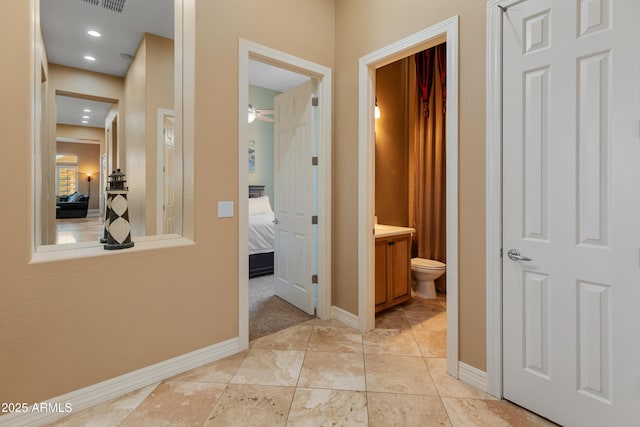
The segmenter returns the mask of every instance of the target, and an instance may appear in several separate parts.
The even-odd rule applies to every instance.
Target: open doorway
[[[243,243],[249,241],[249,199],[247,195],[251,173],[257,187],[264,185],[256,172],[250,172],[250,168],[258,167],[257,160],[261,146],[255,135],[251,138],[248,113],[274,118],[270,111],[275,108],[283,113],[274,120],[281,120],[282,135],[278,136],[278,128],[274,125],[273,196],[274,206],[270,206],[278,226],[274,233],[274,292],[311,314],[315,313],[319,318],[329,318],[331,313],[330,232],[331,192],[330,170],[331,162],[331,69],[279,51],[244,40],[240,40],[239,64],[239,200],[239,339],[241,348],[249,347],[249,247]],[[273,97],[273,105],[254,105],[250,100],[250,87],[249,74],[250,66],[271,67],[301,75],[306,83],[298,83],[294,88]],[[299,137],[310,143],[298,144]],[[290,209],[285,206],[296,206],[295,213]],[[262,191],[269,195],[266,184]],[[282,202],[278,195],[285,197]]]
[[[313,168],[309,163],[302,166],[298,179],[293,180],[286,175],[287,152],[293,147],[282,146],[292,134],[287,134],[282,108],[283,100],[303,85],[312,85],[310,77],[252,59],[249,62],[248,146],[248,197],[249,291],[249,340],[251,341],[308,320],[315,318],[315,285],[310,281],[299,283],[290,291],[287,286],[293,275],[304,277],[317,273],[288,271],[304,265],[305,261],[293,259],[304,254],[288,251],[288,228],[283,227],[289,207],[280,205],[289,203],[296,190],[288,184],[292,181],[306,182],[304,178]],[[302,233],[298,232],[296,240],[313,249],[313,232],[306,233],[303,228]],[[315,197],[312,189],[316,184],[307,182],[304,196],[313,195],[313,204],[309,204],[307,216],[314,215],[312,211]],[[313,151],[313,132],[309,132],[310,139],[298,138],[291,142],[297,145],[309,145]],[[304,137],[303,126],[315,126],[312,120],[307,123],[295,123],[299,135]],[[301,237],[311,239],[308,246]],[[275,116],[276,106],[280,114]],[[313,96],[313,87],[309,95]],[[309,106],[310,113],[314,106]]]
[[[175,135],[176,124],[175,119],[175,110],[159,108],[157,118],[157,136],[158,140],[157,153],[157,204],[157,232],[160,234],[174,234],[177,230],[177,206],[178,200],[177,191],[176,161],[177,147]]]
[[[446,283],[446,348],[447,372],[457,378],[464,375],[459,371],[458,354],[458,329],[457,325],[458,307],[458,207],[457,202],[458,194],[458,42],[458,18],[454,17],[383,48],[360,59],[359,142],[359,236],[358,252],[359,264],[359,323],[362,333],[375,329],[375,266],[376,262],[375,237],[372,233],[375,223],[375,118],[376,70],[391,63],[442,43],[446,41],[446,67],[447,95],[445,128],[446,132]]]
[[[375,295],[376,329],[387,329],[389,334],[410,330],[423,357],[442,359],[446,357],[446,130],[446,43],[443,36],[441,43],[378,68],[375,72],[375,268]]]

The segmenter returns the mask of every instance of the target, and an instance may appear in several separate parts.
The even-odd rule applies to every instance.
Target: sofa
[[[89,197],[88,195],[75,192],[68,196],[60,196],[56,204],[56,219],[65,218],[85,218],[87,215],[89,201]]]

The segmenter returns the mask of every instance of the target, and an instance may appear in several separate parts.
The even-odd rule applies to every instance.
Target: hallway
[[[447,375],[445,354],[446,306],[444,298],[425,300],[415,299],[401,308],[381,313],[376,320],[377,329],[365,335],[334,320],[325,321],[314,319],[251,342],[249,350],[188,372],[70,416],[53,425],[60,426],[159,426],[318,426],[544,426],[553,424],[505,401],[500,401]]]

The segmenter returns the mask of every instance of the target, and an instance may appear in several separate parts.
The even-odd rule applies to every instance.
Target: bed
[[[269,197],[264,195],[264,185],[249,185],[249,225],[248,229],[249,247],[249,278],[272,274],[274,271],[274,236],[275,226],[273,222],[275,217],[270,204]]]

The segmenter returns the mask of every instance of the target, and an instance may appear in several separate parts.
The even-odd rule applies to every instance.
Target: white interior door
[[[162,175],[163,179],[162,183],[163,205],[162,217],[163,229],[158,231],[167,234],[171,234],[175,232],[175,221],[176,215],[175,211],[176,205],[176,196],[175,192],[176,184],[175,168],[176,154],[175,131],[175,119],[173,114],[163,114],[163,171]]]
[[[313,141],[313,118],[312,107],[313,85],[310,81],[274,98],[275,117],[274,130],[275,183],[274,187],[275,235],[274,273],[275,279],[275,294],[309,314],[314,314],[314,296],[312,280],[313,256],[313,170],[312,163]]]
[[[527,0],[510,6],[503,15],[503,366],[504,397],[565,426],[617,426],[640,425],[640,261],[639,257],[640,239],[640,66],[638,44],[640,37],[640,3],[636,0]],[[507,253],[513,248],[532,260],[511,260]]]

